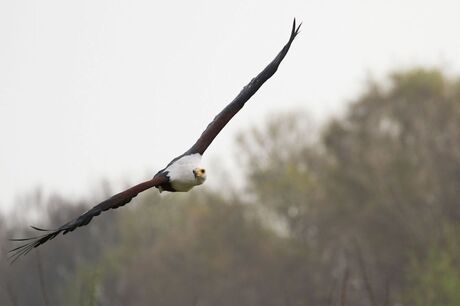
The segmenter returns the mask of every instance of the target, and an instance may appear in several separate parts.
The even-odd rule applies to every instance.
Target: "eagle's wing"
[[[210,144],[223,128],[231,119],[244,105],[255,93],[262,85],[266,81],[274,74],[287,53],[294,39],[299,32],[301,24],[296,27],[296,21],[294,18],[291,34],[288,42],[287,43],[275,58],[267,67],[247,84],[232,102],[225,107],[214,119],[208,126],[197,141],[185,154],[191,154],[198,153],[202,155]]]
[[[9,239],[12,241],[21,241],[26,243],[9,251],[10,254],[9,259],[13,262],[23,255],[29,253],[32,249],[37,247],[54,238],[61,233],[65,234],[74,230],[78,227],[86,225],[91,221],[93,217],[98,216],[102,212],[111,209],[115,209],[128,203],[141,192],[147,189],[166,183],[168,179],[164,176],[155,176],[153,179],[143,182],[113,196],[95,206],[77,218],[53,230],[46,230],[31,226],[36,230],[43,232],[45,233],[36,237],[15,239]]]

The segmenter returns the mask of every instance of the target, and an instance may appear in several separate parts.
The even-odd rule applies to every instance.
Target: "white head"
[[[206,172],[204,168],[196,167],[198,168],[193,169],[193,174],[195,178],[197,185],[199,185],[203,184],[206,179]]]

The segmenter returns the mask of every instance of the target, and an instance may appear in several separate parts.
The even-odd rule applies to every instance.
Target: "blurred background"
[[[460,42],[458,38],[460,3],[456,1],[355,1],[253,1],[211,2],[82,1],[73,3],[28,1],[0,2],[0,305],[375,305],[460,305]],[[212,118],[274,57],[288,39],[293,16],[303,23],[302,30],[275,76],[268,81],[213,142],[203,161],[208,173],[208,183],[184,194],[162,194],[150,189],[121,209],[106,212],[86,227],[57,238],[10,266],[6,252],[14,246],[7,238],[34,235],[29,226],[58,227],[114,193],[150,177],[191,146]]]

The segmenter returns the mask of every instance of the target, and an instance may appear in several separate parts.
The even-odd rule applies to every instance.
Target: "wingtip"
[[[32,244],[31,243],[27,243],[8,251],[8,255],[7,259],[11,265],[15,262],[21,257],[25,255],[30,252],[33,248]]]
[[[51,230],[40,228],[34,226],[30,226],[35,230],[45,232],[44,234],[32,237],[26,238],[10,238],[9,240],[13,242],[26,242],[22,244],[8,251],[7,250],[8,258],[8,262],[9,260],[11,265],[21,257],[27,254],[32,250],[38,246],[49,240],[54,238],[59,232]]]
[[[303,22],[300,22],[300,23],[297,28],[296,31],[297,34],[300,33],[300,27],[302,26]]]
[[[296,24],[296,18],[294,18],[293,21],[291,35],[291,40],[294,39],[297,34],[300,33],[300,28],[302,24],[302,21],[297,27]]]
[[[29,226],[33,229],[39,231],[46,232],[50,232],[54,230],[40,228],[35,226]]]

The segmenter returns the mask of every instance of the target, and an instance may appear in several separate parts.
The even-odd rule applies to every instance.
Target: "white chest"
[[[173,188],[178,191],[188,191],[193,187],[199,184],[196,179],[193,170],[200,166],[201,158],[201,154],[195,153],[197,154],[187,155],[182,157],[174,162],[164,170],[168,172],[168,177]]]

